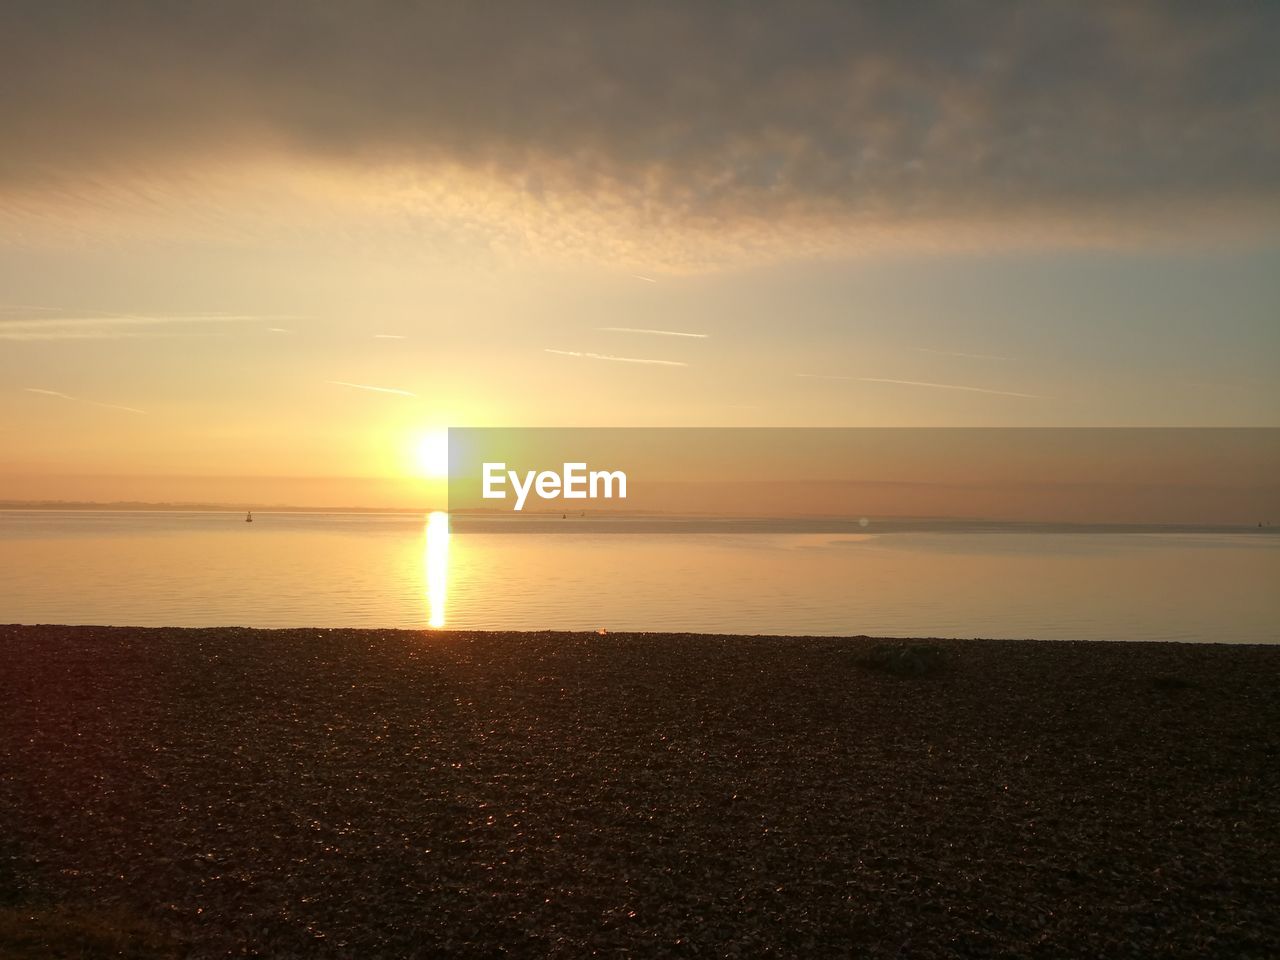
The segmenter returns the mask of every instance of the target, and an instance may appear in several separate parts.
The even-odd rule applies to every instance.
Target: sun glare
[[[429,626],[433,628],[443,628],[446,618],[445,609],[447,589],[449,552],[449,519],[447,513],[436,511],[429,514],[425,530],[425,543],[423,556],[425,589]]]
[[[419,439],[416,453],[419,472],[425,477],[437,478],[448,477],[449,467],[448,434],[446,430],[436,430],[423,434]]]

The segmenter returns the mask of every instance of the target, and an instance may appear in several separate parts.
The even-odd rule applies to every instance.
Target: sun
[[[419,472],[424,477],[442,478],[448,476],[449,466],[448,434],[446,430],[433,430],[421,435],[417,442],[416,459]]]

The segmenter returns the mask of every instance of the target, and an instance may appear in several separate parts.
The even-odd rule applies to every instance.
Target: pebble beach
[[[1280,941],[1280,646],[618,634],[127,628],[0,626],[0,956],[299,957],[1276,957]],[[88,952],[52,946],[62,936]]]

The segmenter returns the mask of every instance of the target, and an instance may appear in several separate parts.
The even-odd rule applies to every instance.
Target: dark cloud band
[[[1280,190],[1280,59],[1273,55],[1280,19],[1279,4],[971,3],[629,4],[338,3],[82,4],[9,3],[0,35],[1,190],[66,189],[67,182],[205,165],[240,156],[282,155],[364,166],[461,167],[512,186],[536,203],[548,197],[609,198],[656,222],[713,228],[746,218],[838,222],[1058,216],[1117,208],[1130,212],[1229,204],[1274,217]]]

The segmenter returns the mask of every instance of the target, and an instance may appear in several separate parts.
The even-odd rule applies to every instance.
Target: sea
[[[472,530],[442,514],[255,512],[249,524],[242,513],[210,511],[0,510],[0,623],[133,625],[594,631],[1256,643],[1280,642],[1280,538],[1269,530],[1187,531],[974,527],[866,522],[855,530],[809,531],[631,524],[625,530],[571,521],[554,531]]]

